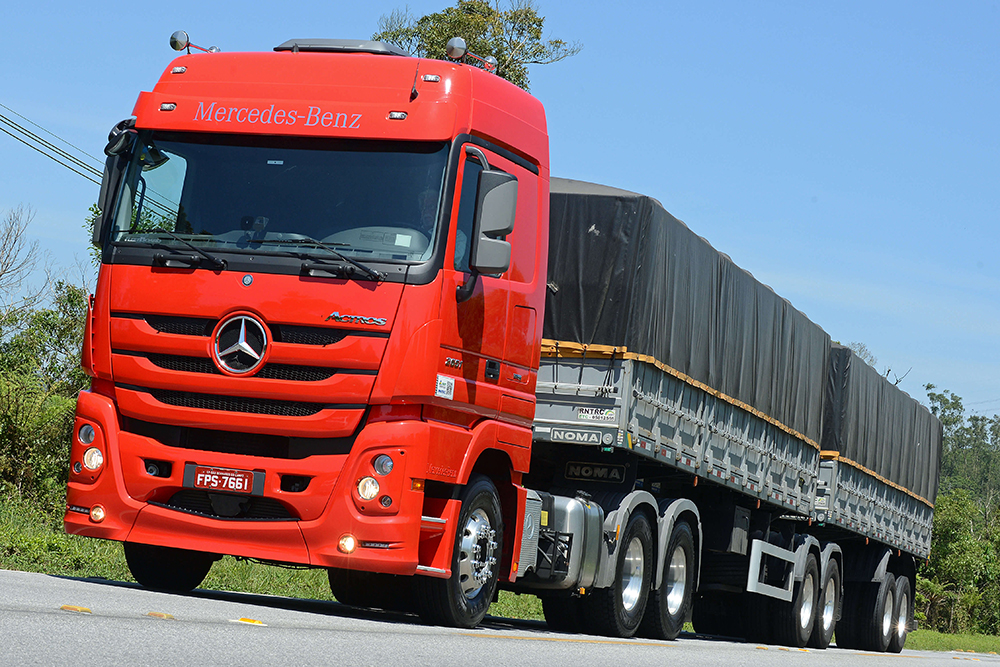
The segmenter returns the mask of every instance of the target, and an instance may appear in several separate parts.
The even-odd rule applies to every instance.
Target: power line
[[[73,148],[89,158],[99,165],[103,165],[104,161],[103,160],[88,153],[87,152],[46,129],[10,108],[0,102],[0,108],[5,109],[33,126]]]
[[[46,156],[72,171],[96,184],[100,184],[102,172],[65,150],[48,141],[1,113],[0,114],[0,130],[29,147]],[[83,153],[88,157],[96,161],[96,158]],[[11,112],[22,118],[19,113]],[[10,109],[3,105],[3,109]],[[59,137],[49,132],[54,137]]]

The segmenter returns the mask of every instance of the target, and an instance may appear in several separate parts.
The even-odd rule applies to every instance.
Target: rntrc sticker
[[[611,465],[580,462],[568,462],[565,471],[565,478],[569,480],[592,481],[614,483],[621,483],[625,477],[626,469],[625,465]]]
[[[588,421],[609,423],[613,423],[617,422],[617,410],[614,408],[597,408],[579,407],[577,410],[577,420],[582,421]]]
[[[444,375],[437,375],[435,394],[436,397],[453,400],[454,396],[455,383],[455,379]]]

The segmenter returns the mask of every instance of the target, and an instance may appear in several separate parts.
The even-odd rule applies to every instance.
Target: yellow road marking
[[[92,610],[86,607],[72,605],[63,605],[59,608],[62,610],[83,613],[92,614]]]
[[[266,624],[259,620],[247,618],[241,618],[230,621],[236,623],[242,623],[262,626],[266,627]]]
[[[150,612],[146,615],[151,617],[169,620],[174,620],[174,617],[170,614],[165,613],[161,612]]]

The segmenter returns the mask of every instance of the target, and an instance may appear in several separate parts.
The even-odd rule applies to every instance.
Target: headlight
[[[78,437],[81,443],[85,445],[91,444],[95,438],[95,429],[89,424],[83,424],[78,431]]]
[[[373,500],[379,494],[379,483],[371,476],[362,478],[357,485],[358,492],[361,498],[367,501]]]
[[[389,474],[393,469],[393,462],[392,458],[385,454],[381,454],[375,458],[373,462],[373,466],[377,474],[384,476]]]
[[[89,470],[98,470],[103,464],[103,453],[96,447],[90,447],[85,452],[83,456],[83,465]]]

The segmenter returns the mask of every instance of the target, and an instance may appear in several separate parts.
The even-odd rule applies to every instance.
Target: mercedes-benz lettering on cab
[[[93,381],[78,402],[65,521],[68,532],[124,541],[130,570],[142,584],[169,589],[192,588],[221,554],[330,568],[332,583],[345,572],[414,575],[454,608],[450,622],[476,623],[500,580],[514,580],[514,536],[502,520],[524,510],[520,476],[528,467],[543,301],[548,201],[547,135],[541,104],[516,87],[471,65],[406,57],[383,44],[300,39],[266,53],[208,53],[179,56],[111,134],[94,240],[103,250],[100,276],[88,317],[83,362]],[[459,564],[457,544],[478,554]]]

